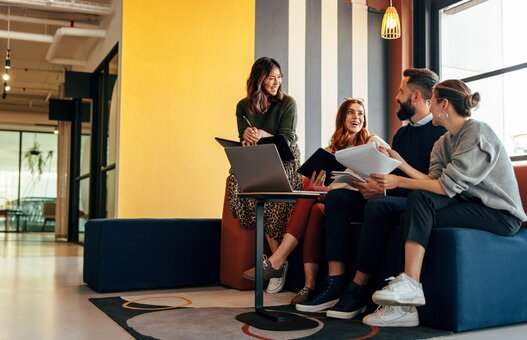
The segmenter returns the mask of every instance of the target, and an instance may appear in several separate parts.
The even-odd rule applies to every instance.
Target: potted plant
[[[40,148],[40,144],[35,140],[31,148],[24,152],[24,159],[31,174],[33,175],[37,172],[39,180],[44,170],[49,159],[51,159],[53,155],[53,151],[51,150],[47,152],[43,152]]]

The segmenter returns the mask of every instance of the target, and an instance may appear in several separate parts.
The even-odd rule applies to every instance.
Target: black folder
[[[334,154],[322,148],[320,148],[315,152],[299,167],[298,172],[308,178],[311,178],[312,174],[316,171],[317,173],[323,169],[326,173],[325,185],[327,186],[333,182],[333,179],[331,179],[331,175],[332,171],[342,171],[346,169],[346,167],[337,161]]]
[[[257,144],[259,145],[268,144],[275,144],[280,156],[282,162],[290,161],[294,159],[294,156],[287,142],[287,141],[283,135],[276,135],[276,136],[261,138]],[[242,146],[241,142],[234,141],[217,137],[215,137],[216,141],[224,147],[229,147]]]

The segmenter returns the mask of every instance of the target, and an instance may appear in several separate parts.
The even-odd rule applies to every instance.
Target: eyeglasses
[[[364,101],[366,101],[362,98],[345,97],[344,100],[347,101],[357,102],[358,103],[363,104]]]

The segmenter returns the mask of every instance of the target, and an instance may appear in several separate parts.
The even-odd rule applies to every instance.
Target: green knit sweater
[[[282,100],[277,102],[272,103],[266,112],[262,114],[250,114],[249,112],[247,98],[242,99],[237,105],[236,110],[237,123],[240,141],[243,139],[243,134],[245,130],[249,126],[243,117],[244,115],[250,121],[252,126],[265,131],[273,135],[284,135],[289,144],[290,145],[296,142],[298,138],[296,134],[297,116],[297,110],[295,101],[291,96],[284,95]]]

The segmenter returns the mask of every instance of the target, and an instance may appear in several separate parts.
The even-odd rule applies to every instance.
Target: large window
[[[0,131],[0,208],[12,210],[17,213],[11,215],[12,220],[18,215],[18,222],[23,223],[23,231],[44,231],[44,204],[55,205],[57,186],[57,136],[51,133],[16,131]],[[50,231],[54,224],[47,224],[45,231]]]
[[[1,144],[0,153],[0,208],[10,207],[12,203],[18,199],[19,177],[20,145],[20,133],[15,131],[0,131],[0,146]]]
[[[439,25],[440,73],[441,79],[464,79],[472,90],[480,92],[482,98],[479,109],[473,113],[473,117],[488,123],[502,140],[510,156],[521,157],[527,156],[527,126],[524,122],[524,118],[527,114],[527,108],[521,100],[527,80],[527,44],[524,43],[523,17],[527,10],[527,0],[473,0],[471,1],[459,1],[439,11]]]

